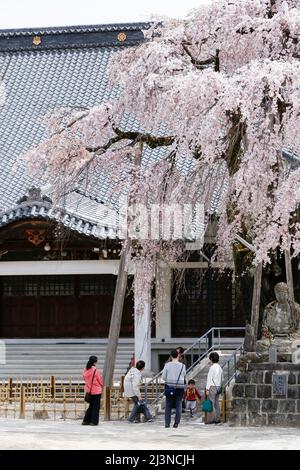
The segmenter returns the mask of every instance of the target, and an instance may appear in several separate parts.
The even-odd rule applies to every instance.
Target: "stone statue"
[[[286,283],[281,282],[276,285],[274,289],[276,300],[268,304],[264,310],[262,326],[263,328],[263,336],[261,340],[257,341],[257,351],[262,352],[268,350],[271,344],[277,347],[278,354],[283,358],[281,359],[290,361],[297,340],[300,340],[300,305],[293,301],[289,297],[288,288]]]
[[[300,321],[300,305],[294,302],[289,299],[288,288],[286,283],[281,282],[276,284],[274,289],[276,300],[270,303],[265,307],[263,321],[263,326],[269,327],[268,328],[274,336],[284,336],[298,332]]]

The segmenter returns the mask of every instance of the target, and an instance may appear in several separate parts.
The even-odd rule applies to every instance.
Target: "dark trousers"
[[[182,402],[182,411],[183,413],[186,409],[186,404],[184,400]],[[176,409],[176,400],[173,396],[172,407],[174,409]]]
[[[132,402],[133,400],[134,406],[130,415],[129,420],[129,421],[133,422],[135,419],[138,413],[143,413],[145,417],[146,420],[148,420],[152,418],[151,414],[149,410],[146,405],[147,404],[144,404],[141,406],[138,405],[138,401],[139,401],[137,396],[133,396],[134,397],[131,397]]]
[[[182,410],[182,402],[184,394],[184,389],[179,388],[175,390],[175,395],[173,396],[166,396],[165,417],[165,425],[169,426],[171,421],[172,404],[174,403],[176,409],[175,420],[175,424],[179,424],[180,422]]]
[[[84,423],[98,425],[99,421],[100,410],[101,394],[96,394],[98,395],[91,395],[91,402],[90,402],[85,414],[83,421]]]

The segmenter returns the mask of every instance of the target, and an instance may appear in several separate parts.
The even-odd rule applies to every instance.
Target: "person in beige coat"
[[[141,395],[140,388],[142,381],[142,373],[145,367],[145,362],[141,360],[136,363],[136,366],[131,368],[126,375],[124,381],[124,396],[130,399],[135,403],[128,421],[133,423],[136,418],[138,413],[143,413],[146,421],[151,422],[153,421],[151,414],[145,403],[142,399]]]

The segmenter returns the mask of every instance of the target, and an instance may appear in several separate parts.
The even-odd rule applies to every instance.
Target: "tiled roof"
[[[91,223],[87,221],[84,222],[82,218],[74,215],[66,214],[55,208],[43,205],[39,205],[34,203],[21,208],[17,207],[13,208],[0,215],[0,227],[3,227],[18,220],[31,219],[37,218],[38,219],[58,221],[62,222],[67,227],[70,229],[85,235],[92,236],[96,236],[98,228],[96,224]],[[103,228],[103,234],[105,237],[106,234]]]
[[[30,219],[40,219],[50,221],[58,221],[71,230],[90,237],[99,238],[115,238],[115,219],[107,207],[103,204],[96,203],[85,196],[74,193],[68,195],[66,203],[67,210],[54,206],[50,198],[45,197],[41,197],[41,192],[34,189],[29,190],[29,195],[32,191],[39,194],[34,197],[24,197],[19,200],[15,206],[8,209],[0,214],[0,228],[4,227],[19,220]]]
[[[107,65],[110,58],[118,49],[117,33],[125,31],[128,39],[135,43],[143,39],[141,28],[146,28],[147,24],[111,25],[86,27],[56,28],[37,30],[0,31],[0,77],[5,85],[6,97],[4,105],[0,107],[0,226],[8,223],[18,217],[32,217],[32,207],[15,210],[17,200],[26,193],[31,186],[41,186],[41,182],[32,180],[20,165],[16,163],[17,157],[26,150],[38,144],[44,136],[43,117],[49,110],[59,107],[76,106],[90,107],[100,103],[115,95],[115,90],[109,91],[107,87]],[[38,34],[46,35],[53,41],[53,49],[34,48],[30,42],[31,50],[24,50],[24,40]],[[101,41],[112,44],[104,46],[99,44],[86,47],[87,36],[95,38],[95,34],[101,35]],[[72,37],[75,33],[81,37],[82,48],[72,48]],[[51,217],[58,216],[51,212],[38,210],[35,216]],[[20,42],[17,50],[11,50],[9,43],[17,37]],[[88,218],[87,211],[77,214],[75,218],[81,216],[83,227]],[[109,190],[103,181],[98,181],[106,194]],[[74,207],[74,196],[73,201],[66,210],[72,214]],[[54,48],[55,40],[59,47]],[[107,34],[113,34],[113,40]],[[100,200],[102,194],[98,194]]]
[[[117,91],[107,89],[107,68],[109,60],[121,47],[138,43],[143,39],[142,29],[146,29],[148,24],[134,24],[94,26],[84,26],[0,31],[0,80],[5,84],[6,100],[2,106],[0,101],[0,227],[22,218],[36,217],[54,219],[62,217],[63,223],[73,229],[90,236],[114,238],[114,212],[118,207],[118,200],[112,195],[111,182],[99,169],[95,172],[93,185],[86,189],[84,181],[78,183],[76,190],[68,196],[62,212],[34,201],[22,207],[17,206],[18,199],[26,194],[31,186],[39,187],[44,184],[40,181],[35,181],[26,174],[23,167],[15,162],[20,154],[39,143],[44,135],[43,116],[52,109],[62,107],[90,107],[116,96]],[[146,150],[143,155],[143,165],[148,165],[163,158],[165,149]],[[193,164],[192,160],[178,159],[178,168],[186,175],[192,168]],[[138,122],[131,116],[124,116],[123,127],[133,129],[138,128]],[[34,36],[40,37],[42,43],[35,45],[33,41]],[[126,39],[120,42],[118,38],[119,33],[125,33]],[[219,199],[220,188],[216,188],[216,205]]]

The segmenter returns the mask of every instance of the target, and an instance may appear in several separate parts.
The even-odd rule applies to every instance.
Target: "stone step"
[[[17,347],[16,346],[6,345],[6,350],[17,351],[21,350],[28,351],[41,351],[45,350],[49,351],[62,350],[68,350],[72,351],[81,350],[86,351],[96,348],[94,349],[102,350],[106,350],[106,344],[105,346],[93,344],[94,345],[89,345],[89,347],[80,345],[69,347],[71,346],[62,346],[60,345],[56,347],[51,345],[52,346],[37,346],[33,347],[21,345]],[[120,350],[131,350],[134,349],[130,346],[122,346],[124,345],[120,346]]]
[[[52,375],[68,378],[72,377],[82,381],[82,371],[90,355],[98,355],[98,368],[103,371],[107,345],[107,340],[82,342],[78,341],[70,342],[47,342],[47,340],[30,343],[16,340],[5,342],[6,364],[0,364],[0,379],[3,380],[10,378],[17,379],[35,378],[37,380],[42,377],[48,377]],[[118,346],[114,376],[114,380],[120,380],[120,377],[125,374],[133,355],[133,341],[121,341]]]
[[[12,362],[17,359],[25,361],[32,360],[38,361],[53,360],[62,361],[62,360],[66,361],[67,360],[73,362],[78,362],[78,360],[84,360],[86,363],[90,355],[91,354],[80,353],[75,354],[77,355],[69,354],[65,354],[62,352],[57,352],[54,354],[29,354],[31,353],[25,354],[16,354],[12,355],[8,354],[5,355],[6,360]],[[117,357],[121,360],[125,360],[132,357],[131,353],[125,352],[117,353]],[[98,361],[104,361],[105,357],[105,354],[101,354],[97,351],[94,352],[97,353]]]

